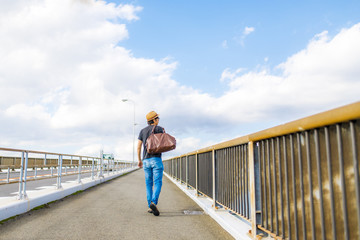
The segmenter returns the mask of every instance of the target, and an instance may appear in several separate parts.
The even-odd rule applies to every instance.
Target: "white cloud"
[[[242,46],[244,46],[245,40],[246,37],[250,34],[255,31],[255,28],[254,27],[250,27],[246,26],[240,36],[238,36],[234,37],[235,42],[236,42]]]
[[[243,36],[246,36],[255,31],[255,28],[253,27],[245,27],[244,31],[243,32]]]
[[[178,64],[165,58],[161,61],[134,57],[130,51],[117,44],[129,36],[126,23],[139,19],[137,15],[141,8],[137,6],[108,4],[102,1],[73,1],[67,0],[31,1],[6,1],[1,3],[6,10],[0,10],[0,46],[0,133],[7,147],[36,149],[98,156],[99,148],[112,152],[119,158],[132,159],[133,143],[133,105],[121,102],[124,97],[136,101],[136,134],[145,124],[145,115],[150,109],[161,113],[161,124],[178,139],[179,144],[176,153],[193,150],[211,143],[246,132],[246,126],[273,120],[278,121],[309,114],[358,100],[360,61],[360,24],[343,30],[332,39],[325,32],[315,37],[305,49],[295,54],[277,68],[281,73],[274,76],[271,69],[263,69],[259,71],[246,71],[240,67],[232,71],[226,68],[219,79],[228,85],[228,90],[218,97],[181,85],[171,77]],[[256,29],[248,27],[243,31],[248,35]]]
[[[94,144],[90,144],[83,147],[78,150],[73,154],[77,155],[88,156],[92,156],[96,157],[100,155],[100,153],[101,149],[105,149],[103,148],[105,147],[100,144],[96,144],[96,143]],[[104,153],[106,153],[105,151]]]
[[[232,81],[237,77],[240,72],[241,72],[245,70],[241,68],[234,70],[236,71],[232,71],[228,68],[224,70],[221,75],[220,81],[223,82],[227,80]]]
[[[222,48],[227,49],[228,49],[228,45],[227,40],[224,40],[222,43]]]
[[[140,18],[135,14],[143,9],[141,8],[143,7],[130,5],[128,4],[126,4],[124,5],[120,5],[116,8],[119,14],[119,17],[128,20],[137,20]]]
[[[227,109],[232,112],[233,120],[238,121],[246,116],[250,119],[256,120],[260,117],[269,117],[273,118],[280,113],[282,118],[287,119],[297,115],[302,116],[336,106],[338,106],[357,101],[359,100],[360,81],[358,77],[360,72],[360,24],[357,24],[348,29],[344,29],[334,37],[330,38],[326,31],[314,37],[305,49],[289,57],[286,62],[279,64],[277,69],[281,70],[281,74],[273,75],[270,70],[266,69],[258,71],[252,71],[240,75],[236,71],[232,73],[226,68],[223,74],[231,76],[232,81],[229,84],[230,90],[220,98],[228,102]],[[240,110],[234,110],[237,103],[245,103]]]
[[[25,104],[16,104],[9,107],[9,108],[5,110],[5,116],[14,117],[18,117],[26,120],[35,119],[45,121],[49,121],[50,119],[50,114],[48,114],[42,105],[34,105],[30,106]]]

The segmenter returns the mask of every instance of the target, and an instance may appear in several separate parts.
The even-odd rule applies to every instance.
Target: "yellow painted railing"
[[[200,194],[205,195],[212,199],[216,208],[221,206],[235,213],[251,223],[253,237],[262,230],[274,237],[288,239],[360,239],[360,189],[359,185],[360,133],[360,101],[352,104],[301,119],[235,139],[201,149],[164,161],[165,172],[196,190]]]

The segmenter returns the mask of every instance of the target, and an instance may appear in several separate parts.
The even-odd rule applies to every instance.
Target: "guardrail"
[[[0,156],[0,175],[3,169],[6,169],[6,178],[0,178],[0,184],[19,183],[19,190],[17,198],[20,200],[27,198],[26,189],[26,183],[30,181],[48,178],[57,178],[56,188],[61,189],[62,177],[68,175],[78,175],[78,181],[80,184],[81,180],[82,174],[91,173],[91,178],[93,181],[95,177],[101,178],[105,174],[115,173],[115,172],[123,169],[132,167],[134,165],[128,162],[116,160],[105,160],[101,158],[68,154],[44,152],[37,151],[6,148],[0,148],[0,152],[11,152],[13,155],[18,154],[21,156]],[[43,174],[38,174],[39,169],[43,169],[48,168],[49,173]],[[33,169],[33,175],[28,177],[29,169]],[[29,157],[30,154],[37,155],[37,157]],[[54,174],[54,169],[58,171]],[[41,171],[45,173],[45,169]],[[39,157],[40,155],[44,157]]]
[[[252,236],[254,240],[260,229],[273,237],[283,239],[360,239],[360,188],[359,184],[360,134],[360,101],[349,105],[305,118],[189,153],[164,161],[165,172],[176,179],[195,189],[199,195],[204,195],[212,199],[214,208],[221,206],[234,213],[252,225]]]

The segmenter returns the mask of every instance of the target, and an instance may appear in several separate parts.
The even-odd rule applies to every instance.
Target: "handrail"
[[[325,126],[341,122],[348,121],[360,118],[360,101],[354,103],[307,117],[283,124],[267,129],[247,135],[236,138],[207,147],[174,157],[175,158],[202,153],[234,146],[247,143],[251,141],[257,141],[268,138],[275,137],[292,133]],[[172,159],[167,159],[163,161],[171,160]]]
[[[360,118],[360,101],[352,104],[347,105],[307,117],[274,127],[261,131],[254,133],[249,135],[249,141],[256,141],[288,134],[291,133],[317,128],[338,123],[352,120]]]
[[[39,168],[48,167],[56,167],[59,165],[55,164],[49,164],[45,165],[33,165],[29,166],[32,168],[35,167]],[[18,168],[22,166],[20,165],[0,165],[0,169],[5,168],[9,168],[7,167],[14,168]],[[76,167],[80,165],[78,164],[64,164],[61,166],[66,167],[72,166]],[[81,166],[92,166],[92,164],[81,164]]]
[[[57,155],[77,157],[88,158],[101,159],[98,157],[86,156],[70,154],[54,153],[50,152],[38,151],[29,150],[21,149],[3,148],[0,147],[0,151],[4,151],[19,152],[25,152],[39,154]]]

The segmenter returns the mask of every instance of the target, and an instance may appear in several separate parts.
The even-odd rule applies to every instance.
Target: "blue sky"
[[[0,126],[0,146],[4,147],[90,155],[97,156],[102,148],[107,153],[113,153],[119,159],[132,159],[133,143],[133,104],[121,100],[125,98],[135,101],[136,135],[146,124],[145,115],[153,109],[162,115],[160,125],[177,138],[178,148],[164,157],[180,154],[351,103],[359,101],[360,77],[360,1],[304,1],[297,3],[286,1],[141,1],[63,0],[1,0],[0,5]]]
[[[128,25],[130,37],[119,44],[131,50],[136,57],[142,57],[160,59],[168,57],[179,64],[174,73],[174,78],[179,82],[216,95],[221,94],[227,87],[219,82],[219,80],[224,69],[228,68],[232,69],[243,68],[249,70],[262,66],[272,68],[284,61],[290,56],[304,48],[313,36],[325,30],[329,31],[329,35],[336,35],[343,27],[348,27],[360,21],[360,1],[303,1],[295,3],[291,1],[177,1],[140,1],[129,1],[127,2],[144,7],[138,15],[140,20]],[[244,37],[245,27],[255,28],[253,32]],[[227,47],[222,46],[225,40]],[[119,3],[122,1],[113,1]]]

